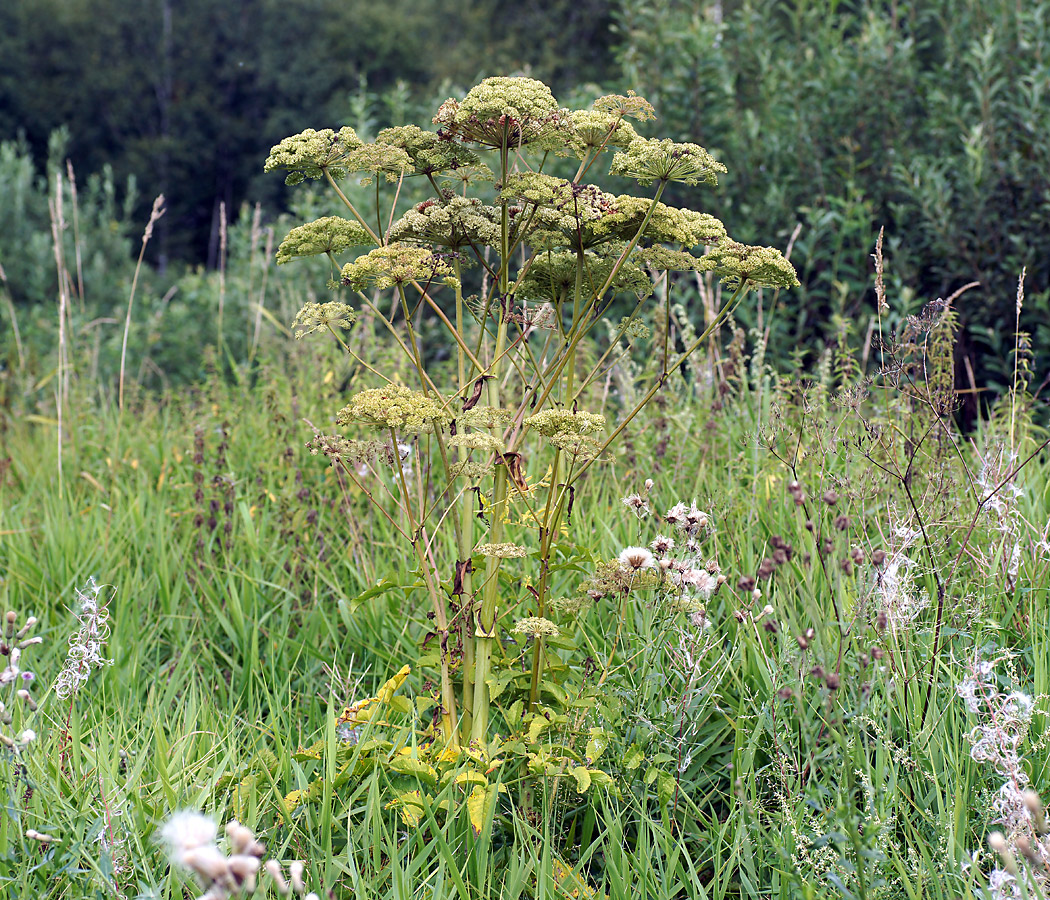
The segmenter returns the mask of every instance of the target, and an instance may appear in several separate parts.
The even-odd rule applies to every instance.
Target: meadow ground
[[[247,824],[279,861],[304,860],[306,889],[337,897],[977,897],[986,887],[1009,892],[1014,872],[1032,898],[1045,886],[1045,821],[1029,789],[1046,795],[1050,549],[1045,416],[1022,391],[1004,399],[977,433],[959,434],[936,362],[946,339],[932,319],[911,343],[898,345],[875,378],[831,355],[809,378],[783,376],[731,347],[712,370],[705,359],[677,373],[613,452],[590,469],[552,558],[557,636],[547,635],[539,719],[528,716],[527,673],[539,637],[510,629],[530,604],[529,556],[505,577],[491,729],[505,749],[473,744],[443,756],[436,748],[436,670],[420,571],[396,528],[366,497],[391,477],[367,466],[356,485],[306,446],[347,396],[325,350],[302,350],[238,380],[215,377],[196,390],[157,397],[130,391],[123,412],[82,381],[69,394],[60,466],[55,422],[42,415],[5,416],[0,434],[0,608],[14,612],[5,626],[0,893],[9,898],[198,897],[193,876],[171,865],[158,833],[173,811],[188,809]],[[656,580],[601,586],[627,546],[673,558],[663,536],[691,543],[718,581],[703,605],[685,605]],[[615,422],[618,400],[645,371],[641,361],[591,400]],[[343,710],[370,698],[377,715],[353,717]],[[426,466],[420,436],[410,442],[410,465]],[[1001,858],[984,851],[992,831],[1004,834]]]

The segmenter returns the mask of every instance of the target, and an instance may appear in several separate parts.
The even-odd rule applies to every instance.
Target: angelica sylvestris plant
[[[575,503],[585,502],[580,481],[591,466],[605,459],[624,430],[751,288],[796,286],[795,271],[777,250],[734,243],[717,218],[661,202],[669,184],[713,185],[726,168],[699,145],[640,137],[633,124],[654,118],[652,106],[636,95],[601,97],[588,111],[562,109],[545,84],[527,77],[495,77],[439,107],[433,132],[410,126],[388,128],[367,144],[350,128],[303,131],[273,147],[265,169],[287,171],[288,184],[322,179],[346,205],[347,217],[329,217],[294,228],[278,250],[278,263],[315,255],[326,257],[338,279],[336,300],[304,306],[295,323],[298,337],[327,330],[375,382],[352,396],[336,417],[349,436],[318,435],[313,445],[357,483],[370,468],[379,476],[365,491],[410,547],[429,602],[432,631],[424,643],[435,652],[441,694],[435,720],[446,743],[489,740],[490,695],[500,638],[520,641],[534,657],[525,710],[534,713],[544,692],[543,654],[558,633],[548,618],[552,602],[552,560]],[[662,345],[647,347],[660,366],[633,406],[599,411],[585,408],[627,347],[645,340],[652,315],[671,315],[651,298],[654,278],[670,271],[711,272],[729,285],[733,292],[706,330],[678,350],[663,329]],[[396,344],[414,374],[405,385],[354,351],[350,328],[379,328]],[[455,354],[452,380],[445,380],[424,354],[418,325],[424,313],[444,328]],[[366,218],[343,187],[351,176],[375,187],[377,218]],[[434,194],[397,217],[397,198],[408,178],[423,180]],[[603,168],[644,187],[640,195],[615,194],[594,183]],[[437,529],[454,531],[455,559],[442,559]],[[531,585],[527,599],[506,593],[500,575]],[[551,174],[567,156],[579,162],[571,179]],[[597,325],[609,315],[618,297],[619,323],[610,333]],[[465,296],[464,284],[481,286],[477,296]],[[418,448],[414,460],[402,447]]]

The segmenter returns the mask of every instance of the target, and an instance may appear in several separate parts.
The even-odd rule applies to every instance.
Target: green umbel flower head
[[[525,300],[551,300],[570,295],[575,290],[577,266],[577,256],[574,251],[536,254],[523,278],[519,273],[520,280],[515,288],[515,296]],[[584,255],[584,265],[582,288],[586,296],[592,296],[605,284],[620,255],[612,251],[609,255],[601,255],[588,251]],[[631,258],[622,264],[610,288],[611,293],[633,293],[641,299],[653,293],[652,279]]]
[[[513,633],[530,637],[557,637],[560,633],[558,627],[548,619],[541,617],[529,617],[518,620],[513,629]]]
[[[296,329],[295,338],[299,341],[306,335],[314,332],[331,328],[349,329],[358,318],[356,311],[346,304],[339,302],[329,302],[322,304],[312,302],[304,305],[296,316],[292,327]]]
[[[697,257],[686,251],[673,250],[660,245],[649,247],[640,247],[631,257],[649,269],[661,271],[706,271],[714,265],[707,256]]]
[[[450,437],[447,442],[448,446],[470,450],[477,450],[489,453],[502,453],[505,449],[505,445],[502,440],[485,432],[477,431],[470,432],[460,432]]]
[[[294,259],[329,253],[339,253],[353,246],[369,245],[373,242],[367,231],[360,224],[335,216],[329,216],[293,228],[281,243],[276,254],[276,261],[279,266]]]
[[[646,100],[636,94],[633,90],[629,90],[627,95],[608,95],[598,98],[593,104],[593,110],[603,112],[621,118],[634,118],[640,121],[646,121],[656,118],[653,106]]]
[[[343,267],[341,274],[342,283],[360,292],[372,288],[385,289],[411,281],[430,282],[437,279],[451,286],[459,284],[449,262],[428,249],[401,243],[395,243],[374,250]]]
[[[426,175],[433,175],[460,168],[477,166],[480,161],[478,155],[461,144],[413,125],[386,128],[378,133],[377,143],[386,144],[400,149],[408,154],[415,172]]]
[[[592,244],[592,225],[614,210],[613,197],[593,185],[580,184],[539,173],[528,172],[508,176],[501,192],[501,199],[522,201],[523,216],[515,212],[515,222],[530,223],[531,230],[527,239],[534,248],[549,249],[586,247]]]
[[[508,542],[502,542],[498,543],[485,543],[479,544],[472,553],[483,556],[503,559],[516,558],[525,558],[528,554],[527,548]]]
[[[594,151],[624,148],[639,137],[633,126],[621,117],[597,110],[578,110],[570,113],[572,132],[567,145],[578,158],[583,159]]]
[[[317,130],[307,129],[296,135],[286,138],[272,148],[263,170],[269,172],[278,169],[289,169],[286,184],[295,185],[307,178],[316,179],[322,178],[326,172],[334,178],[344,177],[347,173],[344,160],[349,153],[364,145],[351,127],[343,127],[338,133],[330,129]]]
[[[575,412],[565,409],[548,409],[524,419],[524,424],[548,438],[560,433],[566,433],[578,435],[585,435],[602,430],[606,427],[606,419],[603,415],[584,412]]]
[[[751,246],[725,239],[704,258],[710,260],[709,266],[728,286],[734,289],[742,284],[748,287],[792,288],[799,285],[795,270],[788,260],[777,250],[771,247]]]
[[[364,173],[365,177],[361,181],[362,185],[370,185],[374,177],[383,177],[389,182],[396,182],[402,177],[413,174],[414,170],[409,153],[395,146],[376,142],[363,145],[347,154],[345,164],[347,173]]]
[[[456,416],[457,425],[467,426],[475,428],[486,428],[490,429],[506,427],[514,419],[515,415],[513,410],[485,405],[479,405],[460,412]]]
[[[567,112],[559,108],[549,88],[539,80],[523,77],[492,77],[485,79],[470,91],[461,102],[451,98],[442,105],[432,121],[440,127],[439,136],[454,136],[465,142],[492,148],[525,147],[542,150],[558,149],[566,143]]]
[[[603,415],[560,409],[547,409],[524,420],[525,425],[534,429],[547,438],[551,444],[575,458],[590,459],[596,458],[602,445],[589,434],[605,429],[606,419]]]
[[[508,176],[501,190],[501,197],[505,200],[522,200],[538,207],[552,209],[579,222],[595,221],[614,209],[613,197],[594,185],[580,184],[540,173],[528,172]]]
[[[715,217],[688,209],[679,209],[657,202],[642,238],[649,243],[663,243],[680,245],[687,248],[715,244],[726,238],[725,226]],[[614,199],[614,210],[592,226],[596,234],[626,241],[632,240],[643,222],[652,204],[652,200],[626,195],[620,195]]]
[[[693,185],[700,183],[717,183],[717,174],[726,172],[726,167],[717,161],[701,146],[691,143],[677,143],[668,139],[640,139],[631,143],[625,151],[618,152],[614,157],[610,173],[635,179],[643,184],[651,184],[654,180],[662,182],[681,182]]]
[[[409,211],[390,228],[389,239],[393,241],[433,244],[454,249],[470,245],[477,247],[500,246],[500,214],[497,208],[485,205],[477,198],[467,198],[454,195],[440,199],[433,199],[422,202]]]
[[[343,426],[356,422],[384,428],[391,428],[398,432],[427,433],[446,425],[453,420],[438,398],[432,398],[402,385],[392,384],[384,387],[364,390],[351,397],[348,405],[337,413],[337,423]]]

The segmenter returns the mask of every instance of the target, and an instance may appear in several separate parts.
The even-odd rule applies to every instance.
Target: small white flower
[[[36,733],[31,729],[26,729],[18,736],[18,742],[22,747],[26,746],[34,740],[36,739]]]
[[[621,565],[634,570],[638,570],[655,567],[655,559],[653,553],[648,548],[631,546],[624,549],[619,555],[618,559]]]
[[[686,515],[690,508],[683,502],[679,502],[670,508],[665,515],[665,521],[672,526],[679,528],[684,528],[686,519]]]
[[[172,860],[179,865],[188,867],[187,854],[191,854],[189,858],[193,859],[192,852],[214,845],[217,833],[217,825],[213,820],[194,811],[185,810],[174,813],[162,829],[161,836],[168,847]]]
[[[650,513],[650,508],[645,498],[635,493],[622,498],[621,502],[639,518],[646,518]]]
[[[674,539],[668,536],[659,535],[651,542],[650,547],[654,552],[662,554],[671,551],[675,545]]]

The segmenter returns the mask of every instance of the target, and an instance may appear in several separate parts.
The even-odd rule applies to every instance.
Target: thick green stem
[[[481,606],[478,612],[475,635],[474,688],[473,717],[470,735],[472,740],[484,744],[487,740],[489,716],[489,690],[487,682],[490,673],[492,652],[496,635],[497,603],[499,595],[499,557],[487,557]],[[503,201],[501,212],[501,254],[498,285],[499,318],[495,345],[487,383],[489,404],[496,410],[501,407],[499,378],[501,362],[507,341],[506,296],[509,279],[509,242],[510,228],[508,203]],[[491,518],[489,540],[493,544],[502,543],[508,493],[508,470],[504,461],[498,459],[489,514]],[[501,150],[501,180],[506,181],[508,162],[508,151],[504,146]],[[498,427],[493,429],[494,436],[500,437]]]
[[[473,516],[468,496],[459,499],[460,526],[458,536],[458,565],[462,566],[460,601],[463,607],[460,616],[464,655],[463,662],[462,693],[462,716],[461,727],[465,732],[472,727],[474,702],[474,680],[475,652],[473,628],[475,620],[473,589],[473,577],[469,567],[473,546]]]
[[[473,741],[486,742],[489,716],[489,690],[487,682],[491,668],[491,658],[496,635],[497,606],[499,595],[499,558],[488,557],[486,563],[481,606],[477,614],[474,679],[473,721],[470,734]],[[508,492],[508,475],[506,465],[498,465],[494,481],[493,500],[488,511],[491,517],[490,538],[491,543],[501,543],[503,536],[503,524]]]
[[[402,503],[408,522],[412,545],[415,552],[425,584],[433,606],[441,659],[442,734],[445,740],[454,745],[458,744],[457,727],[456,700],[451,678],[448,647],[449,632],[446,610],[439,588],[435,583],[423,544],[422,529],[417,525],[406,477],[397,448],[397,434],[391,427],[390,436],[395,449],[396,471],[402,498]]]

